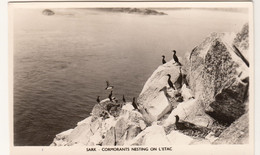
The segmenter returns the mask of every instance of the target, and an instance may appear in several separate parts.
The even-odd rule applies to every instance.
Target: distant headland
[[[157,11],[153,9],[143,8],[99,8],[98,10],[108,11],[113,12],[119,12],[133,14],[151,15],[167,15],[166,13]]]
[[[45,15],[50,16],[55,14],[52,10],[48,9],[46,9],[42,11],[42,14]]]

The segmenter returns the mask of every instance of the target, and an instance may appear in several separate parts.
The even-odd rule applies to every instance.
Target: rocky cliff
[[[134,109],[131,102],[117,102],[106,99],[95,105],[92,111],[91,116],[78,123],[76,127],[63,132],[57,135],[51,145],[56,146],[84,145],[91,146],[99,145],[104,146],[140,145],[153,146],[160,145],[197,144],[243,144],[248,143],[249,134],[248,115],[248,107],[249,69],[248,56],[244,56],[248,49],[244,42],[248,41],[248,24],[237,34],[243,34],[243,39],[238,40],[238,35],[223,33],[213,33],[200,44],[191,51],[189,56],[182,66],[179,65],[172,60],[158,67],[146,82],[137,100],[138,109]],[[169,87],[168,80],[169,76],[175,87],[173,88]]]

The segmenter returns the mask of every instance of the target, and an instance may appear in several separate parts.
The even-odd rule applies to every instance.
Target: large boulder
[[[206,39],[198,46],[191,52],[189,60],[189,79],[191,90],[195,93],[195,98],[199,98],[202,102],[206,112],[216,119],[216,120],[231,123],[245,113],[245,106],[244,102],[247,96],[249,71],[247,64],[241,57],[242,53],[237,54],[237,49],[233,45],[233,39],[235,35],[223,33],[218,34],[214,32],[211,36]]]
[[[68,143],[67,139],[70,134],[73,130],[74,129],[71,129],[64,131],[58,134],[57,134],[52,143],[50,146],[66,146]]]
[[[156,124],[156,122],[155,121],[152,125],[152,126],[147,127],[145,130],[140,133],[134,138],[130,140],[125,143],[127,145],[135,145],[156,146],[169,146],[170,144],[170,142],[167,137],[163,127]]]
[[[138,101],[143,107],[145,110],[145,112],[149,114],[149,119],[151,119],[147,122],[153,122],[158,120],[167,113],[172,110],[172,104],[169,98],[171,98],[171,95],[175,93],[175,91],[169,89],[168,83],[167,82],[168,78],[167,74],[171,74],[171,80],[173,83],[178,79],[179,75],[179,68],[180,66],[174,64],[173,65],[174,61],[170,61],[165,64],[158,67],[147,81],[144,86],[139,96]],[[162,90],[165,87],[167,87],[167,91],[171,92],[170,93],[168,97]]]
[[[170,134],[167,135],[168,140],[169,140],[171,145],[189,145],[194,139],[191,137],[183,134],[183,133],[173,130]]]
[[[102,144],[104,146],[115,146],[116,144],[115,131],[115,127],[111,127],[106,134],[105,138]]]
[[[237,120],[234,122],[226,129],[221,133],[218,139],[213,142],[213,144],[248,144],[249,142],[249,114],[248,112],[243,115]]]
[[[180,119],[194,124],[200,126],[207,127],[211,127],[211,124],[212,126],[214,120],[204,112],[203,108],[200,101],[196,99],[190,99],[190,100],[180,103],[170,114],[163,122],[163,126],[166,127],[167,127],[175,123],[175,116],[178,115]]]

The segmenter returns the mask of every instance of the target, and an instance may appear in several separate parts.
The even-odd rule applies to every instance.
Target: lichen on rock
[[[248,67],[244,62],[239,56],[235,54],[235,50],[230,43],[226,38],[225,34],[213,34],[208,38],[200,45],[194,50],[190,57],[190,71],[189,75],[191,86],[192,91],[195,93],[195,97],[201,99],[204,105],[206,112],[219,121],[225,121],[230,123],[240,117],[244,112],[243,108],[245,107],[244,103],[248,88],[248,83],[242,81],[249,76]]]

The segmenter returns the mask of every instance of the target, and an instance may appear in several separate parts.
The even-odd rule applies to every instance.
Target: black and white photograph
[[[219,5],[209,3],[186,3],[182,5],[173,2],[169,3],[150,4],[110,2],[105,6],[85,2],[80,5],[66,5],[51,3],[47,5],[38,5],[26,4],[27,8],[17,3],[9,3],[9,15],[11,46],[10,59],[12,59],[11,72],[13,81],[10,107],[12,111],[12,142],[14,147],[26,146],[71,147],[75,146],[88,148],[95,150],[96,146],[103,151],[151,151],[149,147],[164,146],[168,151],[178,146],[207,146],[238,145],[247,146],[252,144],[253,134],[253,75],[253,39],[252,3],[231,3]]]

